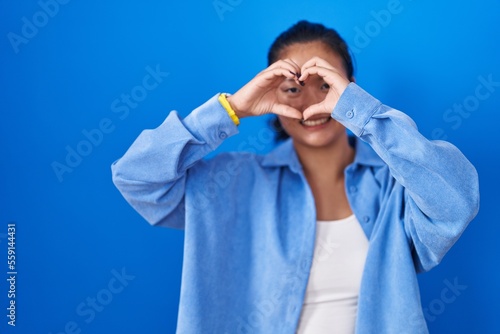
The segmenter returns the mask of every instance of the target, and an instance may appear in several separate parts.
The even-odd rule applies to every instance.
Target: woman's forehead
[[[314,42],[300,43],[295,43],[284,48],[280,55],[280,59],[290,59],[294,62],[300,67],[305,63],[314,57],[318,57],[323,59],[335,67],[339,67],[343,68],[343,61],[341,57],[324,43],[319,41]]]

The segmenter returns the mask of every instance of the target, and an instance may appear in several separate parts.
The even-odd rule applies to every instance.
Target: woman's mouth
[[[324,124],[328,122],[331,118],[330,116],[326,117],[312,120],[301,120],[300,123],[305,126],[308,127],[318,126]]]

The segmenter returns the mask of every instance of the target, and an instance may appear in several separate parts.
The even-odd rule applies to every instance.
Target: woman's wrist
[[[234,110],[228,100],[228,95],[225,93],[221,93],[218,98],[219,103],[220,103],[234,123],[237,127],[240,123],[240,119],[236,114]]]
[[[246,117],[245,113],[241,111],[241,110],[238,105],[237,101],[235,101],[234,96],[234,95],[230,95],[232,96],[227,96],[227,100],[231,107],[234,111],[236,115],[239,119]]]

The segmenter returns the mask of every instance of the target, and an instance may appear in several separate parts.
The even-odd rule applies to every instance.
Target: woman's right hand
[[[234,94],[227,97],[228,101],[238,117],[243,118],[249,116],[257,116],[270,113],[298,119],[302,119],[302,113],[293,107],[283,104],[278,101],[278,86],[287,78],[298,81],[296,74],[300,72],[300,68],[292,61],[287,59],[277,61],[261,72]]]

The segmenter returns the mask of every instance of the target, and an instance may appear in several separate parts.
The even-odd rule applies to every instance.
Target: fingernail
[[[300,81],[299,79],[299,83],[301,86],[305,86],[305,82],[304,81]]]
[[[301,74],[300,73],[295,73],[295,74],[298,80],[301,76]]]
[[[295,73],[291,71],[289,71],[292,75],[297,76],[297,73]]]

